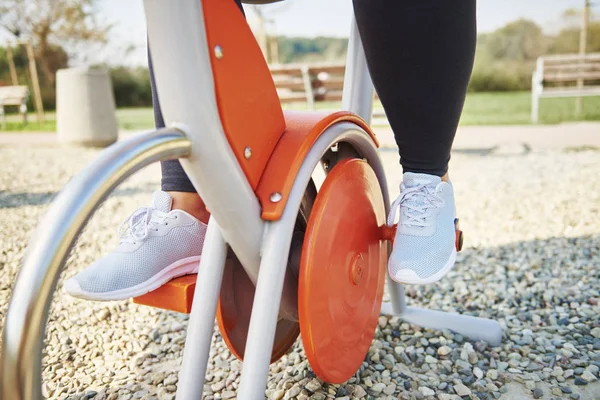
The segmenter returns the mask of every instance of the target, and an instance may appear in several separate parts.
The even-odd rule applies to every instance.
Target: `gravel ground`
[[[600,365],[600,174],[600,152],[592,150],[570,151],[523,151],[519,148],[498,149],[491,154],[458,152],[453,155],[452,170],[462,228],[466,233],[466,248],[460,255],[456,268],[440,284],[407,288],[410,304],[495,318],[506,328],[503,344],[495,349],[453,333],[422,329],[396,318],[381,317],[372,346],[358,374],[344,385],[328,385],[316,379],[307,364],[299,341],[288,355],[272,366],[266,395],[271,399],[379,398],[396,399],[522,399],[526,398],[600,399],[598,372]],[[92,303],[72,299],[59,290],[51,310],[43,369],[45,394],[52,399],[174,399],[179,364],[185,339],[187,316],[135,305],[130,302]],[[3,321],[11,289],[30,234],[55,193],[98,152],[94,150],[43,145],[18,148],[4,145],[0,151],[0,221],[0,321]],[[152,166],[125,183],[102,207],[85,230],[64,274],[70,276],[109,250],[115,244],[117,227],[135,208],[147,204],[158,183],[159,166]],[[208,399],[235,398],[241,366],[216,334],[212,350],[205,392]],[[383,150],[382,155],[388,169],[392,195],[396,196],[399,177],[395,151]]]

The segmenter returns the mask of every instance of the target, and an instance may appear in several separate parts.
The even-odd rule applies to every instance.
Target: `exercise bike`
[[[377,153],[378,141],[369,126],[372,110],[373,90],[356,24],[351,27],[341,112],[284,112],[268,67],[249,27],[233,1],[211,0],[144,0],[149,42],[166,127],[113,144],[65,186],[48,210],[32,238],[12,294],[2,340],[0,375],[2,400],[41,400],[41,357],[49,307],[60,272],[75,241],[93,212],[119,184],[139,169],[157,161],[178,158],[211,213],[198,274],[178,278],[152,292],[133,300],[138,303],[191,313],[177,393],[177,399],[201,399],[215,319],[226,345],[243,363],[238,399],[263,399],[270,364],[285,354],[300,334],[309,365],[320,379],[332,383],[342,383],[356,373],[368,352],[380,313],[397,315],[407,322],[434,329],[450,329],[472,339],[499,345],[503,334],[497,321],[406,306],[403,286],[387,279],[390,303],[383,303],[386,267],[395,228],[385,225],[390,203],[384,170]],[[327,174],[318,191],[311,177],[317,167]],[[457,248],[463,238],[457,227]]]

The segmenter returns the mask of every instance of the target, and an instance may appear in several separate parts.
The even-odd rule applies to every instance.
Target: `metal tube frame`
[[[203,300],[193,302],[185,344],[182,365],[179,375],[179,383],[177,393],[177,398],[184,399],[199,399],[203,398],[204,379],[208,362],[211,342],[214,331],[214,323],[227,252],[227,246],[222,236],[221,231],[215,220],[211,218],[209,222],[196,282],[194,298]]]
[[[74,243],[90,217],[112,190],[128,177],[140,169],[156,161],[187,157],[191,152],[191,143],[179,130],[167,128],[137,136],[125,141],[116,143],[103,152],[100,157],[68,183],[56,198],[34,232],[12,294],[5,321],[0,364],[0,398],[15,400],[41,399],[41,370],[42,348],[49,308],[59,275]]]
[[[238,398],[247,400],[263,398],[267,380],[274,337],[288,254],[297,214],[304,192],[314,170],[322,158],[331,147],[340,142],[346,142],[353,146],[361,156],[365,158],[373,168],[381,186],[385,204],[389,206],[389,199],[384,171],[373,143],[366,132],[354,124],[343,122],[328,128],[315,143],[307,155],[297,175],[281,219],[268,223],[264,243],[264,253],[260,268],[260,272],[253,305]]]

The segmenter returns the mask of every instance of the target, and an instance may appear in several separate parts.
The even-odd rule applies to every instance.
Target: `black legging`
[[[447,1],[443,0],[353,0],[355,13],[371,76],[376,90],[380,98],[399,148],[400,162],[404,172],[418,172],[442,176],[447,172],[451,149],[464,101],[473,63],[476,39],[476,0]],[[178,160],[162,162],[162,190],[191,192],[195,191]],[[151,63],[150,62],[156,122],[157,128],[164,125],[155,89]]]

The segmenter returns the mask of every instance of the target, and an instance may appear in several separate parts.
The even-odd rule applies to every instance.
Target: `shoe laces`
[[[433,214],[432,210],[439,208],[444,206],[445,202],[442,198],[435,193],[435,189],[426,184],[419,184],[408,188],[403,188],[400,195],[392,204],[390,212],[387,222],[389,227],[394,225],[398,209],[401,209],[401,214],[406,218],[400,218],[400,223],[405,226],[426,228],[432,225],[428,220]]]
[[[145,240],[152,230],[158,231],[158,226],[168,224],[167,219],[177,219],[177,217],[151,207],[143,207],[138,209],[125,221],[120,225],[118,232],[121,243],[134,243]]]

